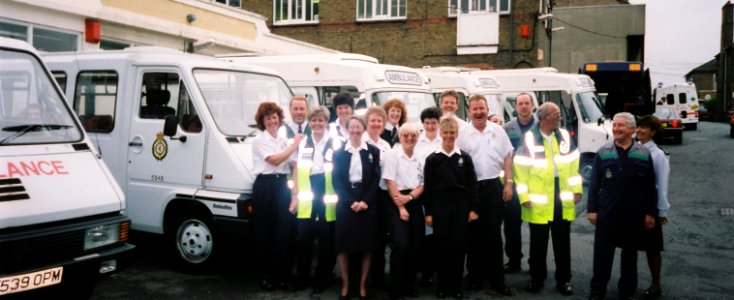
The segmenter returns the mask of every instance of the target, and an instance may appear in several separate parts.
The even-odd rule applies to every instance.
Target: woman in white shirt
[[[669,160],[666,152],[659,147],[653,140],[655,134],[662,134],[662,128],[657,117],[653,116],[643,116],[637,122],[636,136],[639,142],[650,151],[652,158],[656,180],[658,217],[654,228],[647,232],[647,259],[651,274],[652,280],[650,287],[645,291],[643,295],[645,299],[654,299],[661,296],[660,281],[660,275],[662,259],[660,254],[663,249],[663,243],[662,226],[668,222],[667,213],[670,206],[667,197],[669,173],[670,173]]]
[[[261,286],[264,290],[271,291],[277,288],[285,288],[285,281],[290,273],[291,267],[288,256],[293,246],[295,235],[295,216],[289,211],[291,199],[290,190],[287,185],[287,177],[291,172],[289,164],[291,155],[297,150],[298,145],[303,138],[304,134],[297,134],[292,144],[288,145],[288,141],[284,134],[279,134],[284,118],[282,109],[276,104],[272,102],[262,102],[259,107],[255,116],[257,126],[260,131],[253,141],[253,172],[256,177],[253,187],[254,220],[256,243],[256,259],[261,277]]]

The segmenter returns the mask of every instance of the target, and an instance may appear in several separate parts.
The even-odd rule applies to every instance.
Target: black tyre
[[[692,124],[685,125],[686,129],[691,130],[697,130],[697,123],[690,123]]]
[[[180,215],[171,225],[168,229],[169,240],[172,244],[178,266],[189,272],[198,273],[203,273],[211,270],[215,259],[215,240],[215,235],[213,230],[211,217],[201,214],[193,214],[189,213]]]
[[[673,143],[676,144],[682,144],[683,139],[683,135],[682,132],[679,132],[674,138]]]
[[[589,183],[591,178],[593,160],[594,156],[594,154],[582,154],[580,158],[579,167],[579,174],[582,178],[582,182],[584,186],[588,186]]]

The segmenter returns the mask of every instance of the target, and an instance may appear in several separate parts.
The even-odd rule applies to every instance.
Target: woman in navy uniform
[[[458,135],[459,125],[453,118],[443,118],[440,123],[440,133],[442,140],[441,148],[428,156],[425,163],[424,172],[424,187],[423,198],[425,209],[425,224],[434,227],[436,247],[438,286],[436,294],[437,298],[445,298],[448,292],[456,299],[462,299],[461,283],[464,271],[464,264],[468,241],[468,224],[478,218],[477,211],[479,203],[476,175],[472,158],[469,154],[459,149],[455,142]]]
[[[654,169],[650,153],[645,147],[632,141],[632,135],[635,131],[636,124],[634,116],[629,113],[617,113],[613,119],[613,129],[614,141],[602,146],[597,152],[593,162],[588,198],[588,220],[596,226],[594,243],[593,272],[591,283],[590,299],[603,299],[606,293],[606,287],[611,275],[615,247],[621,248],[621,272],[618,286],[620,300],[633,297],[637,284],[637,251],[645,248],[646,231],[655,226],[654,218],[658,213],[656,205],[657,201]]]
[[[339,261],[342,286],[339,299],[349,297],[349,254],[362,254],[359,298],[367,298],[366,282],[369,271],[371,252],[374,248],[376,235],[375,228],[377,224],[376,194],[381,176],[380,171],[380,151],[375,147],[366,143],[361,139],[366,127],[363,120],[358,117],[351,117],[347,123],[350,136],[344,147],[334,153],[333,158],[334,165],[333,176],[333,185],[338,197],[336,212],[336,232],[335,243]]]
[[[253,202],[254,206],[253,215],[255,229],[257,262],[259,271],[262,277],[261,286],[264,290],[270,291],[276,288],[285,288],[290,272],[291,267],[290,252],[295,241],[295,218],[290,210],[291,198],[289,189],[287,185],[287,177],[291,172],[289,163],[291,155],[295,152],[304,135],[300,134],[295,135],[293,143],[289,145],[285,135],[279,133],[284,118],[282,109],[272,102],[262,102],[255,115],[257,126],[260,131],[253,141],[253,172],[256,177],[253,187]]]

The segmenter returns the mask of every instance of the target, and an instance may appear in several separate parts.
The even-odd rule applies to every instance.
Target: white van
[[[407,108],[409,121],[420,123],[420,113],[425,108],[435,106],[435,102],[428,85],[426,76],[420,71],[401,66],[381,64],[373,57],[357,54],[340,53],[334,54],[254,56],[223,55],[223,59],[240,64],[264,66],[275,70],[283,76],[295,94],[306,95],[312,104],[318,103],[327,107],[331,110],[331,117],[332,121],[337,117],[331,101],[339,92],[346,91],[350,92],[355,99],[355,114],[363,113],[366,108],[375,105],[381,105],[389,99],[396,98],[403,100]]]
[[[656,106],[672,107],[678,112],[683,124],[686,129],[696,130],[699,119],[699,105],[697,91],[694,83],[675,83],[663,85],[661,82],[656,87],[653,94],[654,99],[656,99]]]
[[[480,94],[484,96],[487,100],[490,114],[495,114],[499,116],[503,122],[507,122],[512,119],[514,111],[514,106],[507,107],[507,104],[499,90],[499,85],[493,77],[480,73],[468,73],[469,69],[457,67],[433,67],[425,66],[421,69],[428,77],[430,87],[437,103],[440,103],[440,95],[447,90],[455,90],[459,95],[459,107],[456,113],[457,116],[468,121],[468,100],[471,95]]]
[[[125,199],[122,191],[101,159],[69,107],[49,71],[42,63],[35,50],[25,42],[0,37],[0,296],[21,296],[40,299],[46,297],[36,293],[45,292],[61,298],[89,298],[99,274],[108,274],[118,269],[120,261],[135,247],[126,242],[131,221],[126,217]]]
[[[184,267],[196,272],[208,268],[226,241],[245,241],[251,230],[252,205],[251,196],[254,179],[252,172],[251,139],[257,133],[255,115],[260,102],[273,101],[286,108],[292,94],[284,80],[271,70],[232,63],[211,57],[182,53],[176,50],[153,47],[139,47],[113,51],[46,54],[44,59],[62,85],[75,112],[79,116],[99,151],[125,192],[132,229],[164,235],[169,246]]]
[[[611,132],[611,121],[605,118],[600,102],[596,94],[593,81],[588,75],[560,73],[555,68],[531,68],[527,69],[477,71],[466,71],[474,74],[491,76],[496,79],[507,103],[514,106],[515,95],[520,92],[531,92],[536,106],[545,102],[550,101],[558,105],[562,116],[561,126],[568,130],[580,154],[580,173],[586,184],[590,178],[592,162],[596,151],[604,144],[613,138]]]

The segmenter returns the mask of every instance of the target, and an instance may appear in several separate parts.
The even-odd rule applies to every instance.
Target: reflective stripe
[[[568,184],[571,186],[579,185],[582,184],[582,177],[580,176],[572,176],[568,178]]]
[[[528,195],[531,201],[531,202],[539,204],[547,204],[548,201],[547,196],[538,194],[530,194]]]
[[[546,159],[537,159],[533,160],[533,167],[538,168],[543,168],[547,167],[548,164]]]
[[[329,173],[333,171],[333,163],[325,162],[323,165],[324,172],[329,172]]]
[[[544,152],[545,150],[543,146],[542,145],[540,146],[536,145],[531,147],[533,152]]]
[[[294,182],[293,179],[289,179],[288,181],[287,179],[287,185],[289,189],[293,190],[294,186]]]
[[[324,203],[327,204],[336,204],[338,201],[338,196],[336,195],[325,195],[324,198]]]
[[[562,192],[561,191],[560,196],[561,201],[567,201],[574,200],[574,196],[572,192]]]
[[[312,201],[314,197],[314,194],[310,191],[301,191],[299,192],[297,197],[299,201]]]
[[[513,160],[515,164],[521,165],[530,166],[533,164],[533,159],[530,158],[525,156],[520,155],[516,155]]]
[[[311,160],[302,159],[297,162],[297,167],[300,168],[306,168],[310,169],[312,167],[313,163]]]
[[[527,193],[528,191],[528,185],[524,184],[517,184],[516,189],[518,194]]]
[[[580,157],[580,155],[578,151],[575,150],[570,153],[565,155],[558,155],[554,157],[555,162],[558,163],[571,163],[576,160]]]

